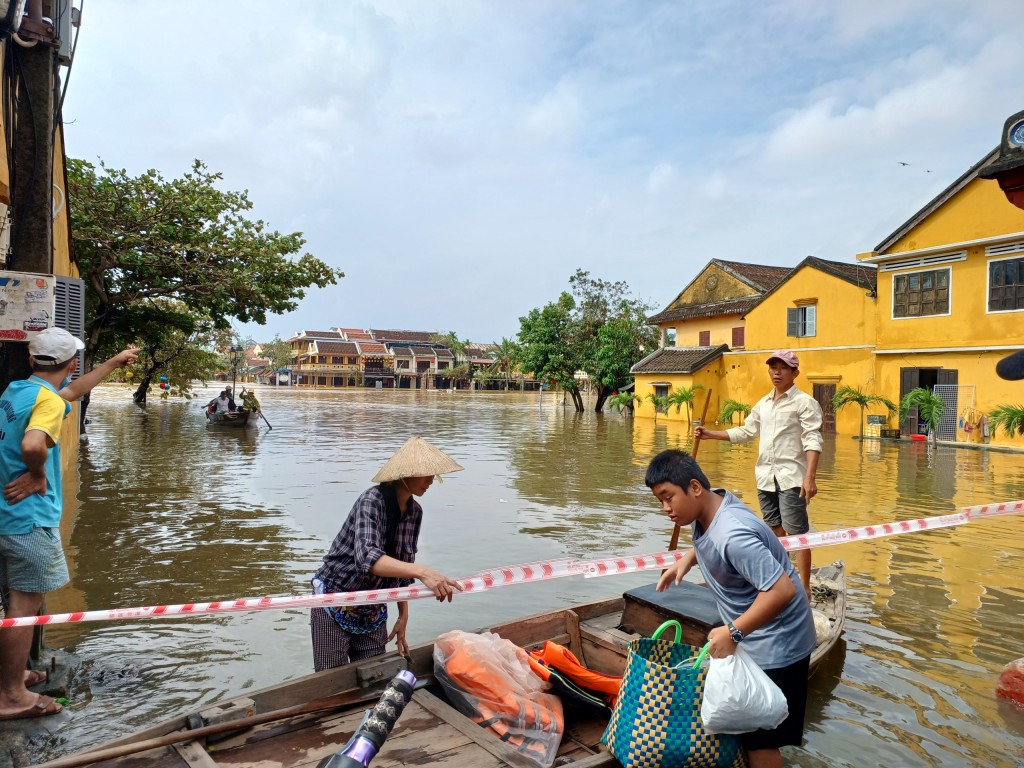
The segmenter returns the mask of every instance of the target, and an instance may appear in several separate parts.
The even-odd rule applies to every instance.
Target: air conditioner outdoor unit
[[[0,0],[0,32],[7,33],[17,32],[20,28],[22,16],[23,18],[26,0]]]

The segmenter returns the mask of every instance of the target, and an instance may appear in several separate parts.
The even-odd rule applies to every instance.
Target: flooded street
[[[153,401],[144,413],[132,405],[127,388],[97,389],[90,410],[90,444],[82,448],[78,509],[69,503],[64,517],[72,584],[47,598],[50,613],[307,592],[314,571],[352,504],[379,467],[410,434],[420,434],[443,448],[466,468],[427,491],[418,560],[455,577],[488,567],[559,557],[655,552],[665,550],[672,529],[642,482],[646,462],[662,448],[691,446],[686,426],[571,411],[558,395],[353,390],[338,392],[263,389],[259,394],[273,429],[207,429],[201,408],[214,390],[202,390],[194,403]],[[1021,519],[1008,517],[956,528],[815,550],[815,564],[845,559],[850,587],[845,640],[812,681],[804,749],[785,753],[790,763],[805,766],[1021,765],[1024,761],[1024,721],[1000,709],[993,692],[997,675],[1006,662],[1024,656]],[[312,672],[307,610],[53,626],[46,633],[47,644],[74,652],[83,663],[67,714],[57,717],[36,761],[86,747],[232,694]],[[943,514],[965,505],[1024,498],[1023,455],[841,438],[825,443],[811,515],[816,530]],[[410,641],[421,642],[448,628],[474,629],[497,621],[615,594],[653,579],[637,575],[599,579],[571,578],[459,597],[451,605],[422,600],[411,604]],[[753,464],[757,445],[735,446],[707,440],[697,455],[713,484],[736,490],[756,509]]]

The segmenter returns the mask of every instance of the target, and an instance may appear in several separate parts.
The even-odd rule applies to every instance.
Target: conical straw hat
[[[385,464],[372,479],[374,483],[395,481],[403,478],[435,476],[444,473],[460,471],[465,469],[435,446],[418,436],[412,436]]]

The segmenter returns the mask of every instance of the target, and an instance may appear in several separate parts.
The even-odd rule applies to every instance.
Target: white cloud
[[[283,16],[279,2],[231,0],[204,4],[108,0],[87,5],[65,109],[69,154],[139,171],[154,166],[170,177],[184,172],[195,156],[225,174],[225,188],[249,189],[257,214],[281,231],[303,230],[309,250],[349,274],[340,286],[310,293],[297,312],[254,334],[290,333],[304,326],[351,325],[438,328],[485,341],[516,333],[519,315],[556,297],[578,266],[609,280],[624,279],[641,295],[666,304],[710,257],[790,265],[809,253],[842,260],[868,249],[997,142],[1003,118],[1020,108],[1017,66],[1024,4],[935,2],[825,4],[803,0],[695,2],[437,0],[413,5],[400,0],[298,5]]]

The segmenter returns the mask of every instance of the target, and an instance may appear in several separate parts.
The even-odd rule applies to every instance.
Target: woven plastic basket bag
[[[702,726],[700,712],[706,670],[700,666],[706,651],[680,643],[681,627],[677,621],[666,621],[650,637],[630,641],[626,668],[617,702],[602,739],[613,756],[626,768],[743,768],[746,764],[739,739],[735,736],[708,734]],[[668,627],[675,627],[675,641],[660,638]]]

